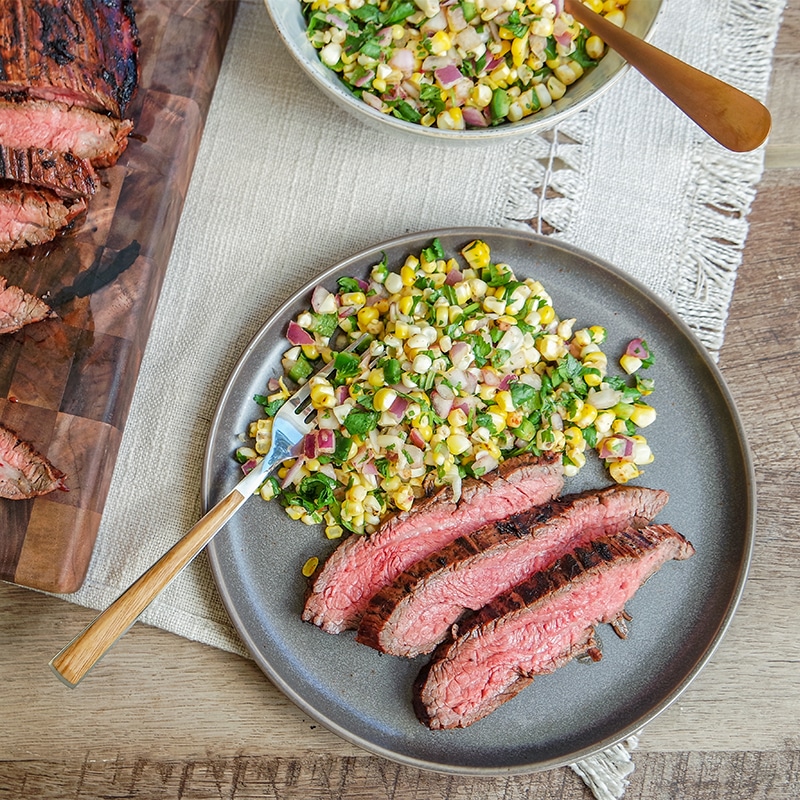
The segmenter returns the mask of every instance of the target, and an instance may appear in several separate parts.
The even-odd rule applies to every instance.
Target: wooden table
[[[448,800],[467,798],[553,798],[586,800],[592,795],[569,769],[507,778],[448,777],[407,768],[364,753],[316,725],[274,688],[250,661],[139,624],[117,645],[114,655],[77,691],[67,691],[46,667],[54,652],[94,617],[94,612],[11,585],[0,583],[0,798],[224,798]],[[789,0],[777,49],[769,106],[775,122],[766,157],[767,168],[750,216],[750,234],[738,278],[720,364],[740,410],[753,451],[758,482],[758,513],[755,557],[743,600],[726,637],[706,668],[680,699],[648,726],[642,738],[626,799],[796,800],[800,795],[800,639],[795,629],[800,602],[800,476],[795,460],[800,449],[798,366],[800,362],[800,136],[794,121],[800,102],[800,0]]]

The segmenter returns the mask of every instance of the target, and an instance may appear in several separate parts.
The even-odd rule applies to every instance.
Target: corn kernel
[[[609,473],[613,480],[618,483],[623,484],[641,475],[641,471],[632,461],[619,461],[615,462],[611,462],[608,466]]]
[[[475,240],[463,249],[462,254],[469,265],[474,269],[481,269],[489,266],[490,252],[489,246],[484,242],[480,240]]]
[[[630,419],[636,426],[642,428],[647,426],[656,420],[656,412],[653,407],[642,403],[635,403]]]
[[[309,558],[305,563],[302,568],[302,573],[304,577],[309,577],[314,574],[316,570],[319,563],[319,558],[314,556]]]
[[[579,412],[575,416],[572,421],[580,428],[586,428],[594,423],[599,413],[597,408],[589,403],[584,403]]]
[[[447,421],[449,425],[455,428],[462,428],[468,423],[468,417],[464,410],[460,408],[453,408],[447,416]]]
[[[311,388],[310,393],[310,398],[313,406],[318,409],[327,408],[333,408],[336,404],[335,392],[333,386],[327,383],[318,383]]]
[[[511,392],[507,390],[500,390],[495,396],[495,404],[499,407],[501,411],[508,412],[514,411],[515,407]]]
[[[451,39],[445,31],[437,31],[430,39],[431,52],[435,55],[441,55],[447,52],[451,48],[452,44]]]
[[[379,318],[379,312],[377,308],[373,306],[365,306],[358,311],[357,316],[359,326],[362,330],[366,329],[369,324],[375,321]]]
[[[367,384],[375,388],[382,387],[385,383],[385,378],[383,368],[373,368],[369,373],[367,377]]]
[[[306,512],[304,508],[300,506],[291,505],[286,508],[286,512],[289,517],[293,520],[300,520],[304,516]]]
[[[620,365],[627,374],[632,374],[642,367],[642,360],[635,356],[624,354],[620,359]]]
[[[326,526],[325,530],[325,534],[328,539],[337,539],[342,537],[344,530],[339,524],[333,524]]]
[[[397,398],[397,393],[392,388],[384,387],[376,392],[373,398],[373,405],[376,410],[381,412],[389,410]]]

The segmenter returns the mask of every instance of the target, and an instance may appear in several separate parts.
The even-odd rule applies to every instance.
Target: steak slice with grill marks
[[[64,474],[58,470],[43,456],[34,450],[30,444],[22,440],[12,431],[0,425],[0,497],[14,500],[25,499],[49,493],[57,489],[65,490]]]
[[[356,627],[371,597],[412,564],[434,552],[460,536],[510,515],[546,502],[558,495],[563,486],[563,470],[559,456],[534,457],[527,455],[507,460],[492,472],[480,478],[464,480],[460,498],[456,500],[450,487],[446,487],[430,497],[417,501],[411,511],[398,514],[386,521],[378,531],[370,536],[350,536],[332,553],[314,583],[304,609],[303,618],[334,634]]]
[[[60,197],[72,199],[89,197],[95,193],[97,177],[92,165],[87,160],[78,158],[71,154],[37,148],[18,149],[0,145],[0,186],[6,185],[3,181],[14,182],[49,189]]]
[[[465,611],[478,609],[502,592],[511,588],[578,546],[633,525],[640,528],[652,521],[668,500],[667,492],[644,487],[615,485],[609,488],[565,496],[536,509],[518,514],[461,537],[411,566],[370,600],[358,629],[357,640],[385,653],[409,657],[429,652],[446,637],[450,628]]]
[[[51,191],[21,184],[13,184],[0,189],[0,253],[20,248],[44,243],[53,239],[57,233],[68,225],[81,213],[86,210],[87,204],[85,199],[70,200],[62,198]]]
[[[25,292],[18,286],[8,286],[5,278],[0,275],[0,335],[14,332],[29,324],[56,316],[46,303],[39,298]]]
[[[8,95],[13,93],[20,99],[59,101],[71,106],[80,106],[121,118],[137,87],[139,38],[132,0],[5,0],[0,18],[0,93]]]
[[[537,572],[513,589],[501,595],[460,624],[454,637],[440,645],[417,677],[414,688],[414,706],[419,720],[432,729],[464,728],[482,718],[519,693],[538,675],[549,673],[589,647],[594,625],[616,619],[640,586],[668,560],[689,558],[694,552],[693,545],[668,525],[654,525],[639,529],[629,529],[596,540],[559,559],[551,568]]]

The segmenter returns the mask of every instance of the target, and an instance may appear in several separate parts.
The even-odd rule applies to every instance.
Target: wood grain
[[[134,136],[116,166],[101,172],[101,183],[85,217],[70,231],[49,244],[0,257],[0,275],[29,292],[44,296],[59,316],[0,339],[0,422],[30,442],[67,476],[68,490],[30,501],[0,500],[0,525],[4,538],[0,551],[0,578],[31,587],[56,592],[75,592],[85,577],[140,365],[236,5],[214,0],[137,0],[134,4],[141,41],[141,77],[139,90],[127,112],[134,122]]]
[[[365,754],[309,720],[266,679],[253,662],[137,624],[117,645],[120,654],[74,693],[55,681],[46,664],[56,649],[95,613],[9,584],[0,585],[0,678],[5,692],[0,714],[0,798],[148,798],[249,798],[373,800],[521,800],[525,798],[591,800],[592,795],[569,769],[485,780],[420,772]],[[720,365],[736,401],[752,447],[757,478],[758,508],[755,556],[745,594],[727,635],[705,669],[676,703],[648,725],[642,737],[625,800],[796,800],[800,795],[800,641],[794,625],[800,603],[800,477],[796,465],[800,434],[796,387],[800,348],[797,301],[800,296],[800,135],[797,128],[800,0],[789,0],[777,51],[769,106],[775,123],[767,151],[767,169],[750,216],[750,233],[738,277]]]

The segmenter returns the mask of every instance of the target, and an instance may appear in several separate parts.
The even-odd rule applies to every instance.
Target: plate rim
[[[242,620],[223,573],[217,553],[218,540],[213,540],[206,549],[207,559],[225,610],[252,658],[270,681],[301,710],[340,738],[368,752],[407,766],[448,775],[494,776],[527,774],[566,766],[595,755],[628,739],[654,720],[679,698],[712,658],[728,630],[742,598],[751,567],[755,543],[757,502],[755,470],[750,446],[735,402],[720,369],[705,346],[672,306],[637,279],[606,260],[580,247],[531,231],[489,226],[452,226],[408,233],[365,247],[316,274],[288,297],[271,313],[245,347],[230,372],[220,395],[209,425],[201,472],[201,501],[204,514],[210,509],[212,451],[216,432],[230,392],[269,328],[285,315],[287,309],[297,298],[307,294],[318,284],[352,264],[370,258],[379,258],[382,250],[407,247],[419,249],[420,243],[440,237],[486,238],[508,237],[564,252],[590,262],[607,271],[658,307],[691,344],[714,380],[718,392],[734,423],[732,431],[741,454],[743,470],[742,480],[747,489],[745,522],[741,564],[724,614],[719,621],[716,631],[691,669],[669,694],[623,729],[599,742],[569,754],[528,764],[493,767],[435,763],[389,749],[356,734],[319,711],[277,673],[271,664],[260,654],[257,643]]]

